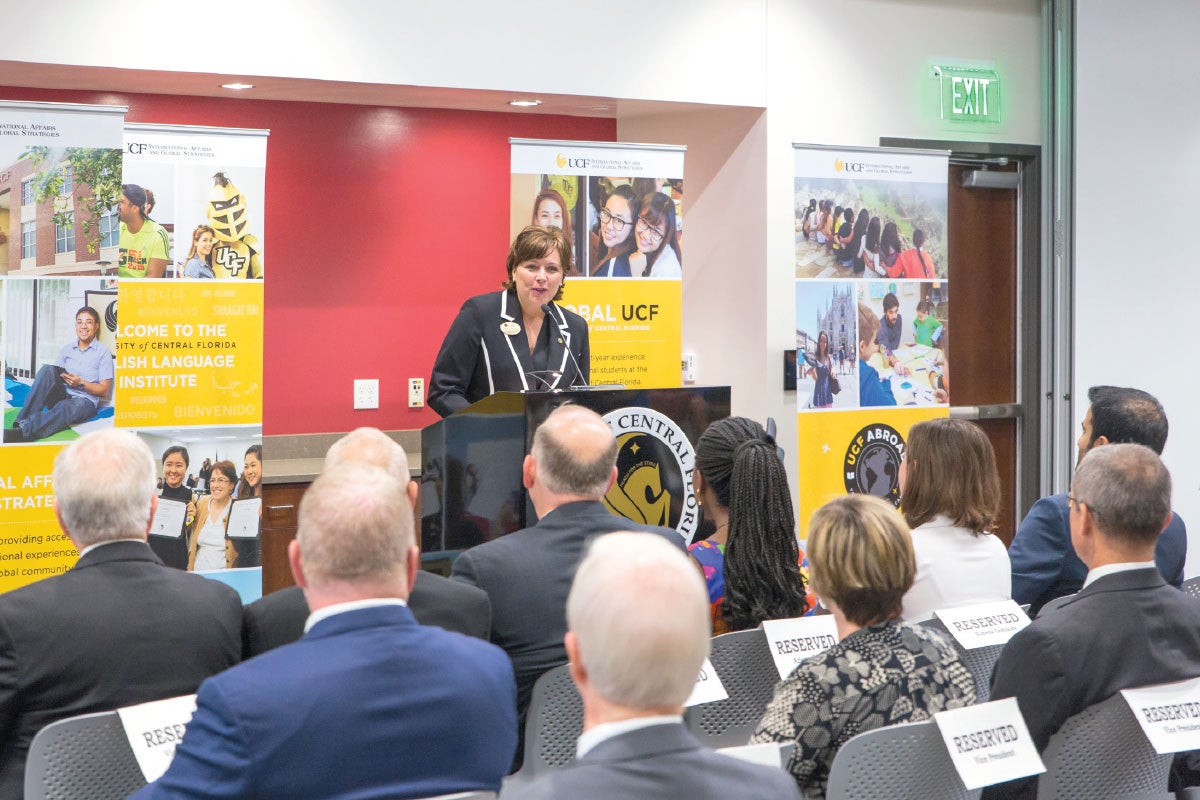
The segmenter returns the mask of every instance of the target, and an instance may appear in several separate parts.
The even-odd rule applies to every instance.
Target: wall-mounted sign
[[[998,73],[993,70],[975,68],[933,65],[933,75],[939,79],[939,112],[942,119],[953,122],[996,123],[1001,122],[1000,81]]]

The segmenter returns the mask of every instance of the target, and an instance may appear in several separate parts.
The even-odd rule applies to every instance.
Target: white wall
[[[1171,426],[1164,459],[1174,478],[1174,507],[1191,526],[1189,549],[1195,555],[1200,543],[1200,463],[1194,455],[1200,443],[1200,415],[1196,415],[1195,317],[1200,294],[1200,273],[1191,252],[1197,217],[1195,200],[1200,181],[1200,138],[1195,125],[1195,110],[1200,104],[1200,50],[1195,46],[1200,29],[1200,5],[1193,0],[1156,0],[1141,7],[1136,17],[1156,20],[1154,25],[1131,24],[1129,5],[1108,0],[1091,0],[1076,3],[1076,85],[1074,398],[1077,424],[1086,410],[1086,388],[1098,384],[1133,386],[1151,392],[1164,404]],[[1200,575],[1200,557],[1189,558],[1187,576]]]
[[[97,40],[96,31],[112,31],[120,18],[113,3],[71,0],[31,5],[23,0],[0,0],[0,18],[20,26],[20,35],[6,35],[3,58],[15,61],[199,73],[237,74],[385,84],[486,89],[762,106],[765,98],[765,0],[611,0],[602,4],[554,0],[432,0],[265,0],[217,5],[193,0],[142,0],[130,12],[147,32],[146,45],[134,45],[128,37]]]

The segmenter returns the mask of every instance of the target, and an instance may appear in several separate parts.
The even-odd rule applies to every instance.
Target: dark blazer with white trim
[[[550,303],[552,319],[559,329],[551,336],[547,368],[561,374],[548,387],[527,374],[535,369],[525,333],[520,306],[514,289],[475,296],[465,302],[446,335],[433,366],[428,399],[429,406],[444,417],[498,391],[533,391],[568,388],[587,383],[590,357],[587,323],[582,317],[554,303]],[[504,334],[500,326],[507,322],[515,323],[518,329],[511,335]]]

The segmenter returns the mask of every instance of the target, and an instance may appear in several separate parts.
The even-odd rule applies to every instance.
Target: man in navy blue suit
[[[1012,573],[1012,597],[1019,603],[1029,603],[1031,616],[1050,600],[1079,592],[1088,570],[1071,543],[1067,495],[1063,493],[1038,500],[1021,523],[1009,550]],[[1167,440],[1168,424],[1163,407],[1152,395],[1137,389],[1095,385],[1087,392],[1090,405],[1082,424],[1082,432],[1077,444],[1080,462],[1093,447],[1122,443],[1142,444],[1160,456]],[[1177,588],[1182,584],[1187,547],[1186,527],[1179,515],[1173,513],[1157,542],[1155,560],[1163,579]]]
[[[510,661],[501,649],[478,639],[418,624],[405,603],[420,560],[413,533],[412,513],[403,484],[379,468],[346,463],[323,473],[303,496],[296,540],[289,546],[289,562],[311,610],[303,638],[250,660],[202,683],[197,695],[197,710],[165,776],[136,794],[135,798],[246,798],[271,799],[363,797],[417,798],[464,791],[498,790],[516,747],[515,685]]]

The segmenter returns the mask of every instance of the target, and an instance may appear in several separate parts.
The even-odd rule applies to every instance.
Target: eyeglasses
[[[1067,496],[1068,506],[1071,509],[1075,509],[1082,506],[1087,506],[1091,514],[1095,516],[1100,516],[1100,512],[1090,503],[1084,502],[1072,495],[1068,494]]]
[[[665,231],[656,228],[644,217],[639,217],[637,224],[637,230],[649,238],[656,245],[662,242],[665,237]]]
[[[601,209],[599,216],[601,224],[605,226],[611,225],[615,231],[619,232],[624,230],[630,221],[614,215],[610,213],[607,209]]]

